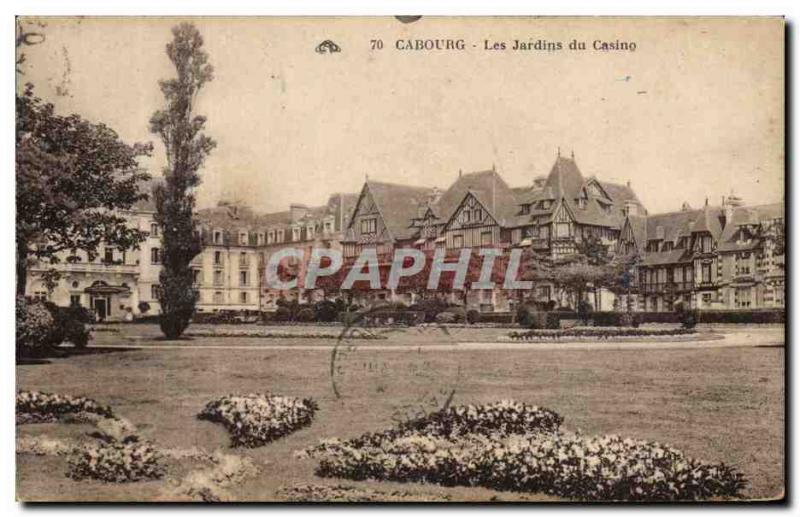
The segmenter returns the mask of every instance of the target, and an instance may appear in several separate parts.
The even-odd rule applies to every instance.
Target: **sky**
[[[290,203],[323,204],[333,192],[358,192],[365,179],[446,188],[460,173],[496,168],[510,186],[523,186],[548,173],[558,153],[573,154],[583,175],[623,183],[628,180],[650,213],[678,210],[684,201],[697,208],[708,198],[713,205],[732,192],[751,204],[781,201],[784,195],[784,21],[775,18],[621,19],[577,18],[425,18],[406,25],[393,18],[37,18],[47,39],[40,45],[25,47],[26,62],[17,83],[33,82],[37,94],[54,104],[60,113],[74,113],[114,128],[126,143],[153,141],[157,152],[141,164],[158,176],[165,163],[162,143],[147,128],[151,114],[164,105],[157,81],[175,75],[165,52],[173,24],[192,20],[202,34],[216,76],[199,94],[194,112],[208,117],[206,131],[218,144],[200,172],[199,207],[212,206],[222,198],[239,200],[259,211],[285,211]],[[451,38],[465,40],[464,51],[398,51],[396,40]],[[562,51],[510,50],[516,40],[562,42]],[[636,42],[636,51],[594,51],[594,40]],[[342,48],[340,53],[320,54],[313,49],[327,38]],[[573,39],[587,43],[585,52],[565,49]],[[487,44],[504,42],[507,50],[484,50]],[[382,49],[371,49],[371,40],[382,40]]]

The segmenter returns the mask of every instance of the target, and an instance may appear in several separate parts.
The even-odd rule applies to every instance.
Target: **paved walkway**
[[[286,344],[261,344],[274,338],[246,338],[254,340],[254,344],[194,344],[190,341],[168,343],[132,341],[128,344],[103,344],[89,345],[89,348],[95,348],[187,350],[205,349],[300,350],[331,350],[337,346],[363,350],[396,351],[420,350],[441,351],[498,350],[526,350],[532,352],[550,350],[582,350],[586,351],[605,350],[684,349],[780,346],[784,345],[784,332],[782,328],[771,327],[728,330],[720,330],[721,338],[692,341],[678,340],[671,341],[667,340],[600,342],[572,341],[544,342],[525,342],[509,341],[487,342],[462,342],[435,344],[380,344],[382,341],[354,340],[340,344],[335,340],[329,340],[324,344]],[[216,338],[223,341],[229,338]]]

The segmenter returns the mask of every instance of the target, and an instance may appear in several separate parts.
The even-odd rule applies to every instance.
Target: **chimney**
[[[691,207],[688,202],[684,201],[682,204],[681,209],[681,211],[685,212],[691,210]]]
[[[298,221],[308,214],[308,208],[305,204],[294,203],[290,205],[290,212],[291,220],[293,223]]]

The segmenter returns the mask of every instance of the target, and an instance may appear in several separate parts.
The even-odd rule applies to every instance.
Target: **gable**
[[[369,185],[365,185],[354,210],[348,226],[348,230],[356,241],[361,242],[375,242],[391,240],[391,235],[390,235],[380,210],[368,186]]]
[[[448,221],[444,229],[448,230],[472,227],[491,226],[497,225],[496,221],[488,210],[470,191],[462,200],[460,204]]]

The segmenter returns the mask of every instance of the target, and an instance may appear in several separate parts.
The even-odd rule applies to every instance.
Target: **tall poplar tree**
[[[193,104],[202,86],[213,78],[213,68],[208,62],[208,55],[203,49],[203,38],[192,23],[184,23],[172,28],[173,40],[166,46],[166,53],[176,69],[177,77],[160,81],[159,85],[166,101],[165,108],[154,113],[150,120],[150,130],[160,136],[166,148],[167,165],[164,169],[164,184],[157,187],[154,191],[157,212],[155,218],[163,230],[162,259],[163,268],[160,274],[160,288],[158,298],[161,305],[160,329],[168,339],[177,339],[188,326],[195,309],[196,300],[190,263],[201,250],[200,236],[195,232],[194,215],[195,200],[194,191],[200,181],[197,172],[216,143],[202,133],[206,120],[205,116],[193,115]]]

